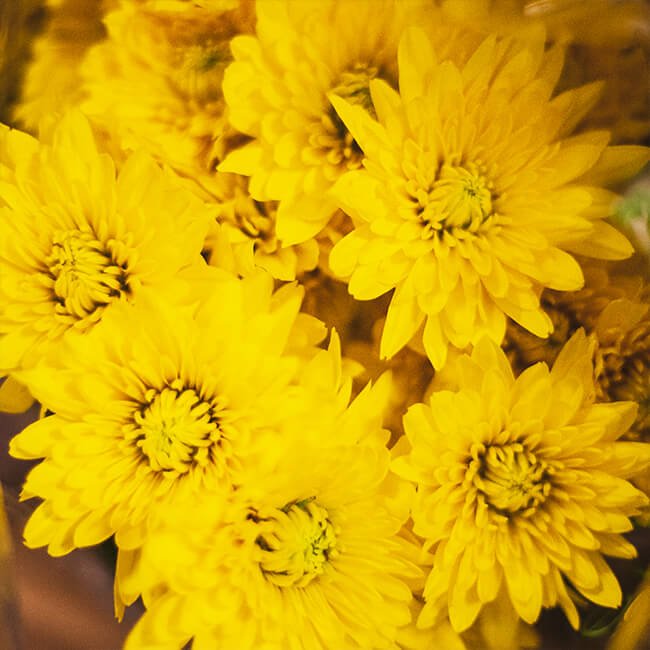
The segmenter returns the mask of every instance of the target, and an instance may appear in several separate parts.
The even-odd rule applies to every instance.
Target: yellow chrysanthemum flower
[[[126,650],[180,648],[193,637],[193,648],[232,650],[339,650],[396,648],[396,630],[410,621],[411,591],[407,583],[422,573],[416,564],[419,548],[398,534],[408,514],[408,490],[402,494],[395,477],[388,474],[389,454],[384,447],[360,445],[323,449],[302,444],[287,452],[271,473],[260,473],[256,485],[242,486],[229,509],[217,513],[213,504],[203,502],[189,519],[188,512],[151,538],[144,548],[138,578],[150,586],[145,597],[148,610],[127,639]]]
[[[13,110],[13,117],[23,128],[35,133],[44,120],[51,120],[61,116],[66,110],[78,106],[83,97],[82,80],[80,72],[80,64],[87,50],[106,35],[101,16],[114,0],[47,0],[45,26],[43,32],[34,41],[29,62],[26,69],[18,103]]]
[[[373,112],[368,86],[370,79],[380,78],[395,86],[397,79],[397,45],[405,25],[434,23],[432,15],[434,8],[429,1],[368,0],[304,2],[300,0],[272,0],[257,3],[257,35],[235,37],[231,44],[234,61],[226,70],[223,89],[229,109],[229,120],[236,129],[255,138],[253,142],[230,153],[218,169],[251,176],[250,194],[259,201],[278,200],[277,235],[286,246],[305,241],[320,232],[337,209],[327,192],[343,172],[361,167],[362,152],[328,100],[328,92],[343,97]],[[442,24],[435,24],[439,42],[449,45],[452,33]],[[453,41],[459,57],[468,48],[464,40]]]
[[[206,297],[189,306],[142,299],[135,305],[115,305],[93,332],[65,350],[53,365],[26,370],[17,375],[46,409],[54,413],[30,425],[10,442],[10,453],[19,458],[46,458],[29,473],[23,488],[23,499],[37,496],[44,499],[25,527],[25,542],[31,547],[48,545],[50,554],[61,555],[77,547],[95,544],[115,533],[118,548],[136,548],[146,536],[150,522],[165,514],[168,503],[176,499],[190,504],[197,493],[226,494],[249,472],[263,469],[281,450],[288,435],[285,420],[311,406],[305,392],[294,386],[311,354],[314,339],[323,333],[297,314],[303,292],[289,285],[272,296],[272,279],[259,275],[243,283],[214,269],[204,269],[204,278],[194,278]],[[330,396],[325,389],[312,393],[324,402],[339,400],[339,386],[330,381]],[[329,380],[321,370],[321,386]],[[303,428],[303,419],[294,426]]]
[[[0,2],[0,121],[8,120],[12,105],[19,93],[25,66],[29,53],[30,44],[39,25],[39,17],[41,0],[25,0],[21,2]]]
[[[82,67],[86,97],[82,105],[83,111],[109,132],[127,150],[143,149],[199,185],[208,186],[212,194],[220,196],[220,188],[215,178],[214,167],[225,145],[224,139],[230,132],[225,130],[224,103],[221,87],[224,69],[231,59],[229,39],[247,28],[248,3],[243,2],[241,9],[231,3],[207,3],[198,7],[194,2],[170,3],[147,0],[124,2],[104,18],[109,37],[103,42],[90,50]]]
[[[596,338],[595,361],[596,395],[599,400],[607,401],[628,400],[637,402],[639,408],[632,432],[650,442],[650,386],[647,379],[650,374],[650,285],[639,275],[626,273],[623,269],[591,265],[584,267],[585,287],[577,292],[561,292],[546,290],[541,294],[541,304],[553,322],[555,332],[547,339],[540,339],[512,322],[508,324],[504,345],[516,373],[539,361],[552,364],[560,350],[578,328],[582,327]]]
[[[648,150],[641,147],[607,147],[607,133],[590,132],[571,137],[570,133],[594,101],[598,87],[587,86],[550,98],[562,64],[561,51],[528,47],[508,39],[487,38],[464,66],[438,59],[424,31],[411,28],[400,42],[400,95],[381,80],[370,81],[370,93],[378,119],[334,93],[329,98],[365,155],[364,168],[344,174],[331,191],[340,206],[355,220],[356,229],[341,240],[330,253],[331,270],[349,279],[349,291],[358,299],[371,299],[395,288],[382,337],[381,355],[390,358],[421,330],[425,350],[436,369],[444,365],[449,344],[462,348],[486,335],[496,342],[503,340],[506,315],[539,336],[546,337],[552,330],[551,320],[539,307],[538,293],[544,286],[566,291],[582,287],[582,270],[569,251],[604,259],[626,258],[633,251],[628,241],[603,219],[609,215],[614,195],[596,186],[628,176],[648,160]]]
[[[433,392],[428,404],[413,405],[405,417],[405,430],[412,450],[395,461],[394,470],[417,483],[417,494],[413,509],[414,531],[425,539],[425,547],[434,549],[433,568],[424,587],[425,605],[417,625],[425,628],[447,613],[455,630],[466,630],[486,605],[505,593],[524,622],[535,623],[542,608],[560,605],[575,628],[580,620],[566,581],[582,596],[604,607],[619,607],[622,591],[602,555],[630,558],[636,555],[635,548],[620,535],[633,527],[628,517],[638,514],[648,498],[625,480],[650,464],[650,444],[616,441],[634,421],[636,405],[630,402],[595,403],[591,357],[593,345],[580,329],[563,350],[551,370],[543,362],[531,367],[515,379],[504,352],[488,339],[481,339],[470,356],[459,356],[452,375],[459,389]]]
[[[86,119],[74,112],[63,119],[52,134],[51,143],[39,143],[29,135],[1,127],[0,138],[0,371],[10,371],[35,362],[58,346],[62,337],[76,337],[90,330],[116,302],[131,301],[149,288],[172,293],[173,281],[180,270],[193,264],[203,264],[200,253],[209,220],[202,202],[176,185],[173,178],[144,155],[132,156],[117,175],[111,157],[99,153]]]

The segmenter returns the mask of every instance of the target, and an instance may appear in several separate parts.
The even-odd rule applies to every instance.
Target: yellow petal
[[[28,388],[9,375],[0,386],[0,411],[15,414],[22,413],[29,409],[35,401],[28,389]]]

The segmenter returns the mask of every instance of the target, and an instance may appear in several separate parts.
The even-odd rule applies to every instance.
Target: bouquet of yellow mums
[[[9,442],[12,457],[33,460],[20,494],[32,507],[23,542],[55,556],[114,540],[114,609],[118,618],[140,598],[144,611],[127,638],[125,650],[516,650],[545,644],[540,615],[556,607],[569,623],[560,648],[577,648],[595,611],[609,615],[603,634],[612,650],[647,647],[648,554],[635,560],[650,521],[650,305],[647,221],[650,101],[645,81],[650,13],[647,2],[473,0],[24,0],[3,5],[0,141],[0,406],[17,413],[39,403],[38,416]],[[638,567],[635,584],[622,590],[611,561]]]

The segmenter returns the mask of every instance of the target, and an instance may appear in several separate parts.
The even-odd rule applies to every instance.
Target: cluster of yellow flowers
[[[512,650],[535,643],[533,628],[543,609],[559,606],[576,630],[586,601],[614,609],[622,606],[622,589],[604,557],[634,558],[637,550],[623,535],[647,520],[650,488],[650,289],[637,268],[615,263],[635,254],[626,236],[610,222],[620,188],[648,162],[650,150],[602,127],[603,82],[568,86],[563,63],[580,36],[530,15],[530,3],[495,0],[48,0],[49,19],[36,42],[9,125],[0,129],[0,375],[0,405],[15,412],[37,399],[43,415],[10,441],[13,457],[41,460],[28,474],[21,496],[40,500],[24,531],[26,544],[58,556],[114,537],[116,615],[141,597],[147,609],[125,643],[132,650],[251,650]]]

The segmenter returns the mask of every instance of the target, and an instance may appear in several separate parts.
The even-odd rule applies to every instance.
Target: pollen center
[[[329,519],[327,510],[317,504],[313,497],[302,501],[292,502],[277,510],[269,517],[260,523],[267,529],[256,539],[262,554],[260,562],[261,569],[267,579],[278,586],[285,587],[291,586],[304,587],[323,572],[328,561],[337,554],[335,529]]]
[[[360,168],[363,157],[362,151],[332,106],[329,106],[322,116],[320,121],[313,124],[309,140],[310,145],[333,167],[338,171],[342,166],[344,171]],[[341,73],[336,84],[332,87],[331,92],[345,99],[350,103],[360,105],[374,117],[375,113],[369,89],[369,82],[379,74],[376,67],[363,64],[356,64],[351,68]]]
[[[221,434],[215,405],[202,399],[194,389],[173,385],[160,391],[151,388],[147,395],[147,403],[134,413],[134,426],[130,436],[147,459],[152,470],[182,474],[188,472],[193,465],[206,465],[210,459],[211,448],[220,440]]]
[[[507,513],[525,511],[542,503],[549,494],[551,486],[547,476],[548,466],[519,443],[512,443],[508,445],[488,447],[481,459],[479,470],[474,479],[474,484],[485,497],[486,502],[495,509]]]
[[[376,115],[369,88],[370,81],[378,76],[379,71],[377,67],[363,64],[357,64],[351,68],[341,73],[338,84],[332,88],[331,92],[346,100],[350,103],[362,106],[366,110],[375,118]]]
[[[459,229],[475,232],[492,216],[492,198],[491,185],[475,165],[458,166],[443,164],[437,177],[428,191],[418,193],[420,219],[433,231],[453,230]]]
[[[76,320],[83,319],[129,290],[125,263],[117,263],[113,251],[115,242],[110,242],[106,245],[95,238],[92,233],[74,230],[56,233],[53,239],[51,253],[46,259],[48,274],[53,280],[53,297],[57,305],[57,314],[71,316]]]

